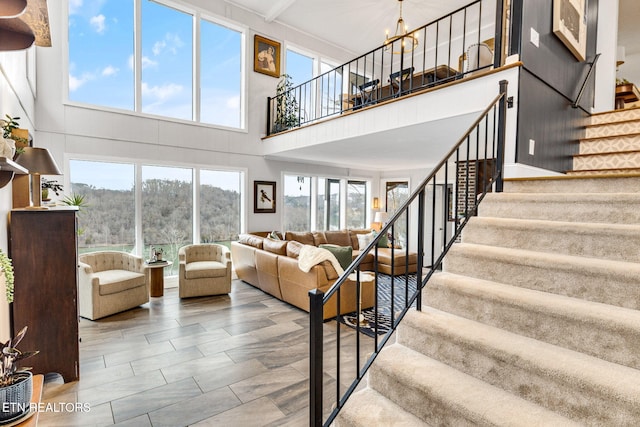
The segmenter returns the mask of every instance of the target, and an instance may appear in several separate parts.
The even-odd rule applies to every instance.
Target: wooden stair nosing
[[[619,138],[624,137],[640,137],[640,132],[636,133],[633,133],[621,134],[602,136],[595,137],[583,138],[576,140],[569,141],[569,143],[573,143],[590,142],[599,140],[603,140]]]
[[[613,122],[609,122],[596,124],[589,124],[585,125],[585,128],[595,128],[607,126],[611,125],[615,125],[628,123],[635,122],[640,122],[640,118],[636,118],[634,119],[630,119]]]
[[[574,158],[579,157],[583,158],[586,157],[604,156],[620,154],[640,154],[640,150],[625,150],[621,151],[611,151],[594,153],[590,153],[574,154],[573,156]]]
[[[640,107],[631,107],[633,108],[621,109],[617,109],[600,112],[591,114],[591,116],[596,116],[608,114],[617,113],[621,113],[626,111],[630,111],[638,109],[640,109]]]

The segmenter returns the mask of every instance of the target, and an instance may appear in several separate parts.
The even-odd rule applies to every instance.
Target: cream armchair
[[[179,298],[225,294],[231,292],[231,260],[229,248],[219,244],[195,244],[182,247],[179,251]]]
[[[143,258],[122,252],[110,251],[103,251],[84,254],[79,256],[79,300],[80,316],[94,320],[130,309],[149,302],[149,292],[144,269]]]

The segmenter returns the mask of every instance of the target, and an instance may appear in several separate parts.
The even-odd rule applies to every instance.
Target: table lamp
[[[380,231],[385,222],[387,221],[388,217],[388,213],[384,211],[379,211],[375,213],[374,220],[375,227],[371,227],[377,230],[375,231]]]
[[[44,148],[26,147],[22,151],[14,161],[28,170],[31,177],[31,185],[32,209],[48,209],[41,206],[41,175],[62,175],[55,161],[48,150]]]

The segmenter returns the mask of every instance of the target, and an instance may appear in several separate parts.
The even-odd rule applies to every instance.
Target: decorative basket
[[[23,415],[29,412],[32,393],[32,376],[31,372],[21,372],[15,376],[19,378],[10,386],[0,388],[0,425],[19,418]]]

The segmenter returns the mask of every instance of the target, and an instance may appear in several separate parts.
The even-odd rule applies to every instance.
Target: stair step
[[[566,418],[512,394],[401,345],[395,344],[383,350],[376,360],[376,364],[371,369],[369,376],[370,387],[375,389],[406,410],[413,411],[417,417],[433,425],[460,425],[476,426],[480,425],[503,426],[567,426],[576,424]],[[403,388],[398,388],[397,383],[402,384]],[[370,425],[387,425],[375,423]]]
[[[625,135],[637,133],[640,133],[640,119],[632,119],[629,120],[610,123],[606,123],[595,125],[590,125],[586,126],[585,138],[608,137],[608,136]]]
[[[398,332],[398,342],[463,372],[576,421],[593,425],[635,425],[640,418],[640,371],[512,333],[431,308],[425,307],[422,312],[411,311],[405,317]],[[402,366],[406,363],[406,358],[396,358],[395,363]],[[405,376],[411,376],[422,368],[413,367]],[[484,398],[485,405],[493,399]],[[467,393],[466,389],[459,394]]]
[[[504,191],[511,193],[519,192],[524,193],[617,193],[622,189],[626,192],[634,193],[640,192],[640,173],[632,173],[625,176],[601,174],[585,174],[578,177],[565,175],[531,178],[516,178],[506,179],[504,183]]]
[[[608,361],[635,368],[640,368],[640,312],[634,310],[536,291],[444,272],[433,275],[423,292],[423,299],[431,307],[532,338],[597,357]]]
[[[640,134],[633,134],[628,135],[598,138],[580,140],[579,149],[579,154],[586,154],[601,153],[640,150]]]
[[[607,224],[502,218],[480,217],[473,217],[462,231],[462,242],[551,253],[558,253],[577,256],[596,257],[602,259],[636,262],[640,259],[640,224]]]
[[[640,293],[638,287],[640,272],[640,264],[626,262],[539,252],[466,243],[460,243],[452,246],[443,263],[443,271],[510,285],[607,304],[634,309],[640,309]]]
[[[610,169],[640,168],[640,151],[627,151],[623,152],[597,153],[593,154],[575,155],[573,158],[573,171],[600,169],[598,170]]]
[[[617,122],[626,121],[636,119],[640,119],[640,108],[629,108],[631,109],[615,110],[611,111],[602,113],[595,114],[591,116],[591,124],[594,125]]]
[[[334,423],[336,427],[364,427],[375,426],[404,427],[423,426],[428,427],[429,425],[372,389],[368,388],[352,395],[338,415]]]
[[[627,224],[640,224],[640,193],[618,193],[614,194],[592,193],[576,193],[572,194],[554,193],[489,193],[479,206],[479,215],[487,217],[495,217],[521,219],[532,219],[573,222],[585,222]],[[625,187],[624,191],[633,191]]]
[[[595,175],[616,175],[623,176],[631,174],[640,174],[640,168],[626,168],[624,169],[606,169],[592,170],[570,171],[566,172],[568,176],[579,178],[585,176],[592,177]]]

